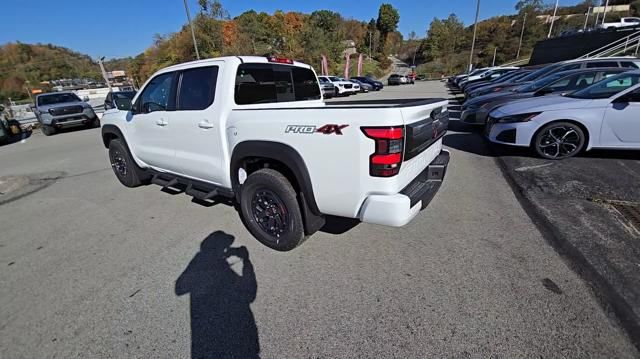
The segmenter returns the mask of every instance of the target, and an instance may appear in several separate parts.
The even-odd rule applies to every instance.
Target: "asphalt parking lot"
[[[162,192],[156,185],[131,190],[122,186],[112,173],[98,129],[68,132],[47,138],[37,133],[24,142],[0,147],[0,193],[0,311],[0,357],[218,357],[221,350],[238,357],[291,358],[335,358],[374,357],[405,358],[450,357],[454,358],[577,357],[633,358],[640,355],[612,311],[604,306],[594,289],[546,239],[519,201],[495,157],[486,155],[486,142],[476,133],[467,130],[454,121],[444,143],[451,149],[451,163],[443,186],[429,207],[405,228],[392,228],[335,220],[292,252],[278,253],[261,245],[244,229],[233,207],[222,203],[210,207],[195,203],[187,195]],[[451,97],[441,82],[424,82],[400,87],[387,87],[381,92],[359,95],[355,98]],[[7,177],[24,186],[9,188]]]

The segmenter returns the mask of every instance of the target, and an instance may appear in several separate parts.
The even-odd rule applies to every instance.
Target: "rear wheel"
[[[290,182],[279,172],[272,169],[261,169],[251,174],[242,185],[240,195],[240,206],[244,224],[254,237],[266,246],[279,251],[288,251],[294,249],[306,239],[300,207],[297,200],[295,191]]]
[[[536,135],[533,142],[534,147],[537,154],[544,158],[551,159],[562,159],[574,156],[584,149],[586,136],[581,128],[576,124],[568,122],[553,122],[543,127]]]

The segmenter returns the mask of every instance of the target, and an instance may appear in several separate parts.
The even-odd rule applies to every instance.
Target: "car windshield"
[[[520,81],[524,82],[537,80],[538,79],[546,75],[554,70],[560,66],[562,65],[560,64],[552,64],[534,71],[528,75],[522,78],[521,79]]]
[[[325,83],[329,82],[326,78],[322,77],[319,77],[318,79],[320,83]]]
[[[533,92],[567,75],[562,73],[556,73],[542,78],[527,85],[521,87],[516,90],[516,92]]]
[[[338,77],[332,76],[331,76],[328,78],[332,81],[341,81]]]
[[[623,73],[602,81],[583,89],[571,93],[565,96],[568,97],[582,99],[601,99],[608,98],[620,92],[638,84],[640,79],[640,73]]]
[[[57,94],[54,94],[39,96],[37,100],[37,105],[42,106],[56,104],[60,103],[73,102],[81,101],[79,97],[72,93],[61,93]]]
[[[129,92],[117,92],[113,93],[113,101],[114,101],[117,108],[121,110],[130,110],[131,108],[132,100],[137,92],[131,91]]]

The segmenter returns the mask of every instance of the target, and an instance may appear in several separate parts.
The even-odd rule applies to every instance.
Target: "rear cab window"
[[[236,104],[241,105],[290,102],[300,101],[317,100],[321,99],[320,87],[313,71],[307,68],[286,65],[259,63],[246,63],[239,66],[236,74],[235,89],[234,97]]]

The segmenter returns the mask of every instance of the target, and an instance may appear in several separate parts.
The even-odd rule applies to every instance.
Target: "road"
[[[632,358],[639,354],[609,314],[602,309],[588,285],[579,278],[545,240],[520,205],[493,158],[482,154],[483,140],[475,133],[457,132],[462,127],[454,121],[444,142],[451,148],[451,162],[445,182],[430,206],[405,228],[382,227],[336,220],[292,252],[277,253],[257,243],[243,227],[233,207],[223,204],[208,207],[192,202],[189,196],[162,192],[156,185],[131,190],[121,186],[112,173],[97,129],[69,132],[50,137],[35,134],[25,142],[0,147],[0,176],[34,176],[34,192],[0,204],[0,357],[91,357],[215,357],[219,348],[243,358],[258,347],[262,358],[423,358],[434,357],[471,358],[503,357]],[[356,97],[365,98],[450,97],[440,82],[421,82]],[[249,263],[221,251],[227,246],[248,248]]]

